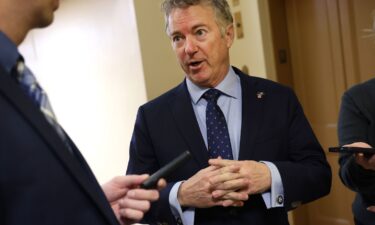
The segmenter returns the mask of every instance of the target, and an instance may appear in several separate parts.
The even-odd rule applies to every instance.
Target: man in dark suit
[[[370,148],[375,148],[375,79],[371,79],[367,81],[352,87],[343,94],[341,103],[338,124],[338,133],[339,143],[341,146]],[[356,196],[352,205],[352,209],[354,217],[354,221],[356,225],[370,225],[374,224],[375,218],[375,155],[370,155],[366,156],[361,153],[356,154],[341,154],[339,158],[340,169],[339,174],[342,181],[347,187],[356,192]],[[375,33],[375,11],[373,11],[373,26],[368,37],[374,37]]]
[[[230,66],[229,51],[234,38],[233,21],[228,4],[225,0],[166,0],[163,4],[165,15],[167,32],[178,60],[187,77],[181,84],[159,97],[140,107],[138,113],[130,148],[130,157],[127,173],[152,173],[186,150],[191,150],[192,160],[169,176],[167,188],[162,191],[160,200],[155,203],[145,217],[145,222],[164,224],[184,224],[241,225],[245,224],[268,225],[288,225],[287,211],[303,203],[310,202],[329,193],[331,182],[331,171],[321,147],[314,135],[311,128],[293,91],[276,83],[259,78],[251,77]]]
[[[0,224],[7,225],[33,224],[38,225],[107,225],[130,224],[140,220],[152,201],[158,198],[158,191],[138,189],[139,184],[145,180],[149,175],[119,176],[100,187],[89,167],[76,147],[56,121],[54,117],[47,97],[35,80],[31,72],[25,66],[17,48],[31,28],[44,27],[52,23],[54,11],[59,7],[59,0],[0,0]],[[163,186],[161,181],[158,186]]]
[[[341,104],[338,125],[338,135],[340,145],[368,148],[375,146],[375,78],[360,84],[354,86],[344,93]],[[374,224],[375,218],[375,155],[367,157],[362,154],[341,154],[339,159],[340,167],[340,177],[344,184],[352,190],[357,192],[352,208],[356,225],[367,225]]]

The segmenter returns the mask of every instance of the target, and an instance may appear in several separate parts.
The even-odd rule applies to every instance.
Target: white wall
[[[134,8],[132,0],[66,0],[61,2],[61,7],[56,13],[55,22],[48,28],[32,32],[23,44],[21,49],[28,65],[34,72],[49,96],[58,119],[62,125],[78,146],[101,183],[114,176],[125,173],[128,157],[128,148],[138,106],[146,101],[146,95]]]

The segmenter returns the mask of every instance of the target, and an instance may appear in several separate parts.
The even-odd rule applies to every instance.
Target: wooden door
[[[317,136],[326,152],[327,158],[332,168],[333,178],[331,193],[326,197],[301,207],[293,212],[294,225],[353,225],[351,209],[351,203],[355,194],[343,186],[338,176],[338,156],[327,152],[328,146],[337,146],[337,120],[341,96],[346,89],[352,85],[361,81],[366,80],[375,75],[375,40],[365,39],[363,29],[371,27],[372,23],[371,11],[375,8],[375,0],[269,0],[272,27],[274,51],[277,63],[276,68],[278,80],[292,86],[296,92],[303,106],[305,112]]]

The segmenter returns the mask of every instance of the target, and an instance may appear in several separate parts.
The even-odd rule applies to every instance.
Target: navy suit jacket
[[[338,135],[340,145],[350,144],[354,142],[365,142],[375,148],[375,78],[368,81],[354,86],[344,93],[341,104],[338,125]],[[340,177],[345,185],[357,193],[352,206],[353,214],[357,221],[364,225],[370,225],[375,223],[375,213],[368,211],[366,207],[375,205],[375,171],[365,169],[356,163],[352,154],[342,154],[339,159],[340,167]]]
[[[285,197],[285,207],[267,210],[260,194],[251,196],[244,206],[239,208],[229,207],[215,207],[207,209],[196,209],[195,224],[225,225],[229,224],[238,225],[248,224],[267,225],[281,225],[288,224],[287,215],[287,210],[300,204],[314,200],[328,193],[331,185],[331,171],[321,147],[314,135],[311,128],[293,91],[274,82],[259,78],[251,77],[234,68],[236,73],[240,77],[242,92],[242,121],[239,160],[261,160],[273,162],[277,167],[280,173],[284,187]],[[171,213],[168,198],[171,187],[178,181],[186,180],[202,169],[208,166],[208,153],[193,110],[190,96],[185,81],[173,89],[159,97],[140,107],[138,113],[130,148],[130,156],[127,173],[131,174],[140,173],[152,173],[186,150],[190,150],[193,156],[191,160],[182,167],[173,172],[171,176],[167,177],[168,185],[161,193],[161,199],[153,205],[150,211],[146,216],[145,221],[154,224],[159,223],[176,224],[176,220]],[[264,92],[262,99],[257,97],[258,92]]]
[[[54,129],[46,120],[42,113],[23,92],[15,81],[0,67],[0,224],[7,225],[33,224],[38,225],[105,225],[114,225],[118,223],[97,181],[82,156],[71,141],[74,154],[71,154]]]

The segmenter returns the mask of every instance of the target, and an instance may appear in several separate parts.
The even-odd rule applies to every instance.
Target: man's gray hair
[[[162,10],[164,11],[166,24],[166,29],[168,29],[168,18],[170,14],[174,9],[178,8],[183,9],[187,8],[191,6],[200,5],[204,5],[212,7],[215,13],[217,23],[221,29],[222,33],[225,32],[225,29],[228,25],[233,24],[233,18],[231,13],[230,8],[226,0],[165,0],[162,4]]]

